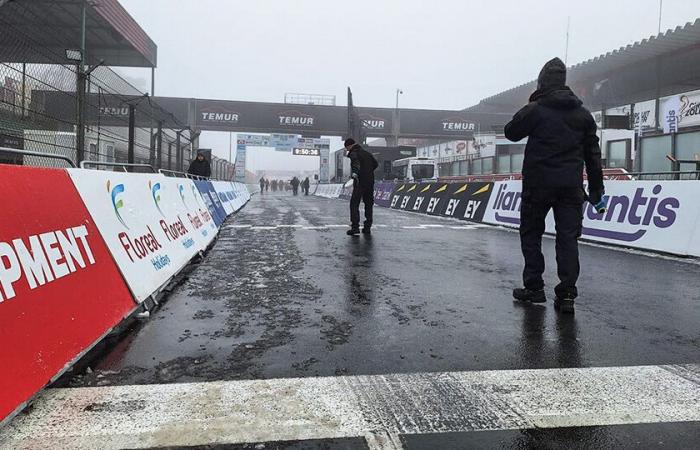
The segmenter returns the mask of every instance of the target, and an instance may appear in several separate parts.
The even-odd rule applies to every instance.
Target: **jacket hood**
[[[572,109],[580,107],[584,103],[566,86],[562,88],[542,94],[531,100],[534,101],[543,106],[558,109]]]
[[[546,63],[541,70],[538,77],[537,86],[537,91],[549,91],[563,88],[566,84],[566,65],[558,58],[554,58]]]

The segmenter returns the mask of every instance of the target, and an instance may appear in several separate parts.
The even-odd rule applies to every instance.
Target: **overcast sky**
[[[345,105],[345,87],[352,87],[356,104],[363,106],[394,107],[396,87],[404,89],[399,105],[414,108],[459,109],[476,104],[481,99],[534,79],[543,63],[554,56],[565,57],[567,17],[571,18],[568,62],[570,66],[658,33],[659,0],[345,0],[119,0],[158,45],[156,95],[281,102],[286,92],[296,92],[337,95],[338,104]],[[700,18],[700,0],[663,0],[662,31]],[[202,138],[202,147],[213,146],[218,156],[228,157],[228,135],[213,133]],[[134,75],[150,82],[150,73]]]

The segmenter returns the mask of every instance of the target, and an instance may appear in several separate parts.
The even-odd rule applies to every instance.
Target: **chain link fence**
[[[77,62],[69,60],[67,54],[60,54],[39,43],[21,27],[23,10],[21,2],[16,2],[13,17],[0,14],[0,27],[4,27],[3,35],[6,62],[0,62],[0,147],[65,156],[76,162],[80,160],[95,162],[95,167],[112,170],[122,170],[122,168],[105,164],[128,163],[147,164],[156,169],[165,169],[178,172],[186,171],[196,149],[198,135],[145,93],[136,88],[110,67],[103,66],[81,67]],[[0,151],[0,163],[7,163],[49,167],[66,166],[64,161],[32,155],[21,155]],[[212,178],[232,180],[234,171],[232,164],[222,159],[212,158]],[[130,155],[130,114],[134,114],[133,149]],[[78,152],[81,128],[85,130],[82,156]],[[38,59],[52,64],[24,62]],[[48,27],[43,33],[61,33]],[[83,127],[80,126],[81,101],[83,113]],[[85,84],[85,95],[79,95],[79,90]],[[41,55],[34,59],[26,55]]]

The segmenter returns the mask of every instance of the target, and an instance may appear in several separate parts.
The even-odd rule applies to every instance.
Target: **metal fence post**
[[[173,144],[172,141],[169,141],[168,144],[168,170],[172,170],[172,148]]]
[[[183,171],[183,150],[181,144],[181,136],[182,130],[180,130],[176,132],[176,170],[179,171]]]
[[[128,140],[128,151],[127,162],[132,165],[135,161],[135,152],[134,148],[135,140],[135,106],[131,104],[129,106],[129,117]]]
[[[159,120],[158,124],[156,138],[157,139],[156,144],[156,162],[155,166],[159,169],[163,168],[162,167],[162,128],[163,122]]]

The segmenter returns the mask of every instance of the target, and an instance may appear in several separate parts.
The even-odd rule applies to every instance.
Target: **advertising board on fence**
[[[374,196],[376,205],[384,207],[389,207],[391,202],[391,195],[396,187],[396,183],[392,181],[381,181],[377,183],[376,182],[375,187]]]
[[[194,183],[197,189],[200,193],[210,212],[218,228],[225,219],[226,219],[227,215],[216,191],[210,181],[199,180],[195,180]]]
[[[194,238],[195,229],[178,207],[180,193],[159,174],[121,173],[79,169],[67,169],[82,199],[105,240],[118,266],[137,301],[141,302],[157,291],[182,269],[199,250]]]
[[[482,221],[487,208],[493,187],[493,183],[487,182],[461,183],[408,183],[398,185],[392,194],[390,204],[390,208],[435,215],[457,218],[461,220]]]
[[[0,422],[25,402],[134,309],[136,305],[98,229],[65,170],[0,165],[0,195],[2,199],[2,214],[7,220],[0,221],[0,343],[0,359],[2,366],[0,373]]]
[[[211,181],[212,185],[215,191],[226,214],[226,217],[234,212],[234,208],[232,204],[233,197],[232,192],[232,187],[230,183],[223,181]]]
[[[194,231],[192,237],[196,244],[196,250],[201,251],[207,249],[218,233],[218,229],[212,216],[204,200],[199,192],[196,188],[193,181],[189,179],[175,178],[166,178],[161,181],[164,192],[177,192],[177,198],[170,196],[165,197],[161,203],[163,210],[167,216],[180,215],[186,223],[192,227]]]
[[[583,207],[584,219],[582,237],[601,242],[684,255],[700,256],[700,252],[695,246],[698,222],[700,215],[700,183],[693,181],[675,181],[665,182],[643,181],[608,181],[606,185],[606,196],[608,200],[608,212],[599,215],[588,202]],[[489,206],[484,218],[485,223],[518,227],[520,222],[521,194],[522,183],[518,181],[496,182]],[[551,212],[547,219],[547,232],[554,233],[554,222]]]

